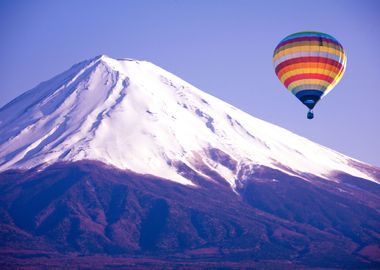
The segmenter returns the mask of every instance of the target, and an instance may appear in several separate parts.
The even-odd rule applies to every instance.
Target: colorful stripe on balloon
[[[305,94],[316,93],[320,93],[320,98],[328,93],[339,81],[343,75],[346,65],[346,56],[342,46],[335,38],[327,34],[309,31],[296,33],[288,36],[281,41],[275,49],[273,56],[273,61],[276,74],[280,80],[285,86],[290,91],[299,98]],[[309,91],[302,94],[301,91]]]

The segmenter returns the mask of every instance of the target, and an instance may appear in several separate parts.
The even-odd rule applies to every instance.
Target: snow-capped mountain
[[[110,268],[137,269],[380,269],[380,169],[358,161],[319,145],[279,127],[255,118],[224,102],[203,92],[175,76],[148,62],[100,56],[76,65],[67,71],[25,93],[0,109],[0,269],[106,269]]]
[[[334,181],[334,174],[342,172],[373,181],[378,181],[365,164],[317,144],[284,129],[255,118],[232,106],[200,90],[172,74],[149,62],[126,59],[113,59],[104,55],[75,65],[65,72],[41,84],[12,101],[0,110],[0,171],[15,168],[27,169],[39,165],[45,166],[60,161],[97,160],[121,169],[127,169],[136,173],[153,175],[188,185],[195,184],[177,168],[179,163],[202,175],[210,175],[210,171],[224,179],[234,188],[240,181],[244,181],[244,175],[260,164],[293,175],[310,174]]]

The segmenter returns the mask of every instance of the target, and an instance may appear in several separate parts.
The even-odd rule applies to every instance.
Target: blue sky
[[[103,1],[77,0],[53,1],[1,0],[0,5],[0,107],[23,92],[67,69],[73,64],[100,54],[105,54],[117,58],[133,58],[150,61],[166,69],[205,91],[232,104],[254,116],[281,126],[316,142],[363,161],[380,166],[380,108],[380,58],[378,53],[380,48],[380,1],[372,0],[352,1],[348,0],[310,1],[289,0],[285,1],[217,0]],[[291,33],[304,30],[315,30],[331,34],[343,44],[348,58],[346,74],[336,88],[316,106],[314,120],[306,120],[307,109],[281,85],[274,73],[271,59],[274,48],[281,39]]]

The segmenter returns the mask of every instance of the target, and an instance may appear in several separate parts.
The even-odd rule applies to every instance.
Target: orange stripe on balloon
[[[325,69],[333,72],[336,74],[337,74],[342,70],[337,67],[329,64],[312,62],[307,63],[299,63],[291,65],[286,66],[279,70],[277,74],[277,75],[279,78],[283,76],[287,72],[299,69],[314,68]]]
[[[338,77],[339,74],[332,71],[321,69],[308,69],[307,72],[309,73],[322,75],[330,77],[334,80]],[[296,70],[285,73],[280,77],[278,77],[283,84],[287,79],[300,74],[306,74],[301,71],[303,70],[296,69]],[[309,77],[308,79],[310,79]]]
[[[275,67],[275,71],[276,73],[283,68],[290,65],[298,63],[309,63],[313,62],[318,63],[323,63],[332,65],[337,67],[338,68],[344,68],[344,66],[340,63],[332,59],[327,58],[323,57],[296,57],[298,58],[293,58],[280,63],[276,66]]]

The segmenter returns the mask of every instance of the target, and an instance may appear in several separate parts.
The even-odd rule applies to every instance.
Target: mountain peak
[[[108,65],[113,68],[119,68],[123,69],[123,64],[141,64],[145,63],[147,65],[155,66],[156,68],[160,68],[154,64],[150,62],[145,60],[141,60],[130,58],[114,58],[104,54],[101,54],[89,60],[82,62],[87,64],[90,63],[102,63],[106,65]]]
[[[239,181],[244,181],[244,174],[255,170],[256,166],[262,165],[302,177],[306,174],[311,174],[334,181],[332,175],[336,172],[346,172],[358,177],[376,181],[376,177],[367,169],[366,165],[348,157],[309,141],[286,130],[253,117],[214,97],[205,93],[174,75],[148,62],[129,59],[114,59],[105,55],[101,55],[81,63],[32,89],[0,109],[0,171],[12,168],[30,168],[42,164],[47,165],[59,161],[98,160],[121,169],[126,169],[142,174],[150,174],[188,185],[193,185],[191,172],[207,176],[213,181],[217,179],[224,179],[234,188]]]
[[[128,58],[115,58],[105,54],[101,54],[99,55],[98,55],[92,58],[92,60],[101,60],[108,61],[106,60],[121,61],[139,61],[138,59]]]

